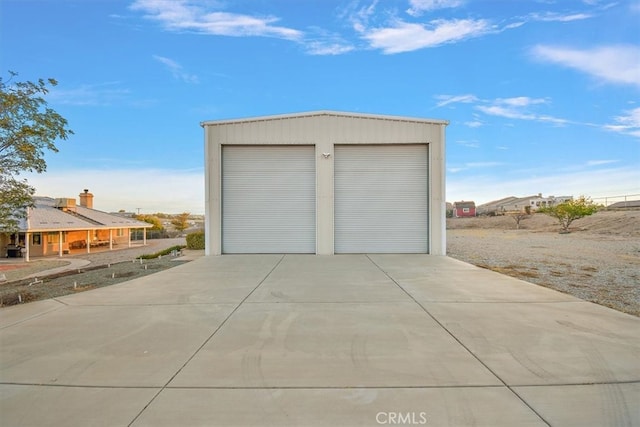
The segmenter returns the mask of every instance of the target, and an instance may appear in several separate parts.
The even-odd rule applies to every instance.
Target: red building
[[[460,201],[453,204],[453,217],[476,217],[476,209],[475,202],[471,201]]]

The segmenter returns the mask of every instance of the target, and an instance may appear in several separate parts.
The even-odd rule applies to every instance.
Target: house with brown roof
[[[0,233],[0,254],[7,257],[24,257],[28,261],[31,256],[62,256],[66,254],[89,253],[93,250],[111,250],[132,246],[132,231],[137,230],[146,230],[153,225],[129,217],[112,214],[93,209],[93,195],[87,190],[80,194],[80,201],[78,205],[75,198],[34,197],[34,207],[27,208],[27,216],[20,221],[18,231],[14,233]],[[146,244],[146,232],[142,232],[143,238],[138,244]]]

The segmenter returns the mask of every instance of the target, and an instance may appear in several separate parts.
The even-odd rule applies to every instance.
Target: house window
[[[470,211],[470,209],[468,208],[464,208],[462,209],[463,213],[469,213]]]
[[[123,237],[124,235],[124,229],[117,229],[116,234],[117,237]]]
[[[59,242],[60,237],[60,233],[58,232],[48,232],[47,235],[47,243],[50,244],[58,244]],[[67,234],[66,232],[62,232],[62,242],[66,244],[67,238]]]
[[[41,244],[41,233],[34,233],[32,236],[32,245],[36,246],[40,246]]]

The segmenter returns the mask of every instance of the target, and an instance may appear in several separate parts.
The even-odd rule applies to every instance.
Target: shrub
[[[561,225],[561,229],[560,233],[564,234],[569,233],[569,227],[572,222],[576,220],[596,213],[601,206],[592,202],[592,200],[584,196],[580,196],[577,200],[570,200],[559,204],[546,207],[539,209],[538,212],[544,213],[557,219]]]
[[[187,234],[186,239],[188,249],[201,250],[205,249],[205,238],[204,231],[198,231],[193,233]]]
[[[183,245],[176,245],[155,253],[142,255],[138,258],[147,259],[154,259],[159,257],[160,256],[168,255],[172,253],[174,251],[179,251],[186,247]]]

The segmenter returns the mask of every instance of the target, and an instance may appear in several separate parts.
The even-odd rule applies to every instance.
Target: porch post
[[[109,250],[113,250],[113,229],[109,229]]]
[[[86,252],[89,253],[90,253],[90,245],[91,241],[90,238],[90,230],[87,230],[86,237]]]
[[[128,230],[127,228],[128,234],[128,247],[131,248],[131,234],[132,230],[130,227]]]
[[[145,228],[143,228],[143,245],[146,246],[146,239],[147,229]]]
[[[26,232],[25,235],[25,261],[28,262],[29,262],[30,241],[31,234],[28,232]]]
[[[59,257],[62,257],[63,255],[63,241],[62,243],[63,232],[61,231],[59,231]]]

